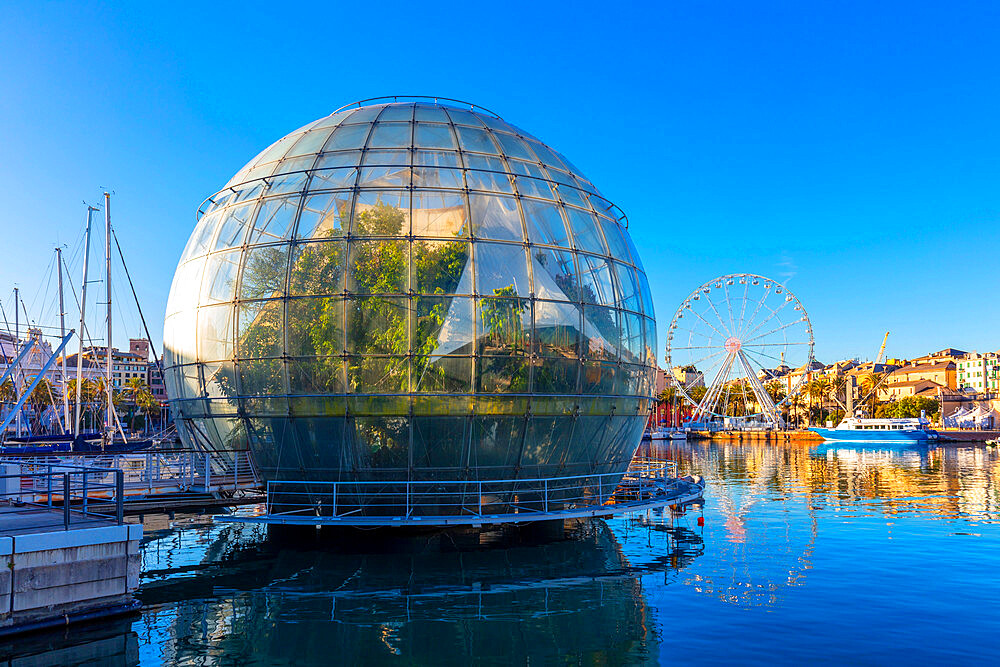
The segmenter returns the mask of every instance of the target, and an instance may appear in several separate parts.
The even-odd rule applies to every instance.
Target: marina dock
[[[1000,438],[1000,431],[996,430],[950,429],[952,430],[938,430],[940,443],[980,443]]]
[[[689,440],[702,440],[783,444],[800,444],[810,446],[814,446],[823,442],[823,438],[814,432],[806,430],[773,431],[737,430],[725,430],[723,431],[692,431],[686,435]],[[935,429],[939,437],[934,443],[944,445],[951,443],[981,443],[1000,438],[1000,431],[994,430],[954,429]]]
[[[206,452],[185,450],[164,450],[111,454],[68,454],[44,456],[4,456],[3,461],[16,467],[22,476],[19,498],[25,502],[46,504],[50,496],[58,502],[61,490],[51,486],[58,478],[46,473],[59,471],[68,466],[89,471],[82,479],[87,488],[79,489],[86,498],[87,507],[97,512],[114,513],[115,490],[110,482],[116,471],[121,471],[125,515],[181,511],[201,511],[261,502],[261,481],[247,451]]]
[[[692,431],[688,433],[688,439],[695,440],[714,440],[744,442],[759,442],[780,444],[791,443],[799,443],[812,445],[821,442],[822,438],[812,431],[804,430],[789,430],[785,431],[767,430],[721,430],[719,431]]]
[[[76,622],[135,611],[140,605],[131,597],[138,585],[140,564],[139,547],[142,536],[142,525],[125,525],[123,518],[123,498],[120,493],[113,498],[112,513],[99,512],[85,502],[84,480],[92,473],[70,468],[52,472],[22,474],[18,466],[6,464],[0,467],[0,559],[4,566],[0,570],[0,636],[67,625]],[[43,481],[59,491],[41,502],[23,498],[22,485],[26,477],[32,481]],[[121,474],[110,471],[116,479],[113,484],[120,490]],[[95,483],[91,489],[114,492]]]

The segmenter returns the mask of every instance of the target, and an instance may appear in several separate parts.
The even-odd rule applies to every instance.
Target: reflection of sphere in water
[[[354,105],[296,130],[260,153],[206,203],[177,268],[165,321],[166,384],[183,437],[219,448],[250,446],[263,475],[270,479],[487,479],[624,471],[639,439],[652,391],[655,327],[648,283],[619,211],[566,159],[522,130],[479,108],[447,105],[435,100]]]
[[[203,655],[238,656],[257,664],[328,664],[331,647],[336,647],[338,663],[370,663],[397,655],[412,664],[548,664],[553,662],[629,664],[648,661],[659,653],[659,636],[646,598],[670,586],[700,552],[700,539],[689,531],[648,535],[633,528],[631,541],[602,521],[576,523],[564,539],[552,536],[535,538],[519,533],[450,534],[346,540],[342,534],[312,531],[290,543],[288,534],[264,540],[262,532],[232,526],[188,540],[201,565],[183,578],[173,577],[174,561],[158,560],[150,544],[145,547],[151,559],[146,574],[161,584],[138,594],[149,610],[135,627],[154,646],[161,642],[163,663],[184,663]]]

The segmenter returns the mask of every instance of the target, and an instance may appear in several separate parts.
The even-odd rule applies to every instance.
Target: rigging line
[[[32,327],[44,330],[48,330],[57,331],[60,327],[56,325],[52,325],[34,324]]]
[[[753,330],[749,331],[745,334],[744,338],[752,340],[751,336],[761,329],[765,324],[773,319],[786,307],[790,304],[795,303],[794,299],[789,301],[786,301],[779,307],[771,311],[771,315],[765,319],[758,325]]]
[[[781,326],[764,333],[758,335],[752,338],[747,339],[746,343],[748,342],[759,339],[800,323],[806,321],[804,316],[796,320],[786,323]]]
[[[46,278],[44,283],[45,287],[45,294],[47,295],[49,287],[51,283],[52,275],[51,268],[54,263],[54,252],[53,255],[50,259],[44,271]],[[39,282],[35,292],[31,300],[32,304],[31,309],[33,311],[38,300],[39,293],[41,292],[43,283]]]
[[[128,332],[130,337],[138,337],[140,324],[138,318],[134,312],[124,310],[124,304],[127,300],[128,293],[124,289],[125,277],[124,273],[120,267],[114,266],[115,277],[113,283],[113,288],[116,302],[124,329]]]
[[[114,306],[117,310],[120,322],[125,332],[130,338],[135,329],[132,325],[137,324],[137,323],[134,319],[130,322],[126,320],[126,316],[122,306],[122,298],[117,285],[117,278],[112,283],[112,289],[114,296]]]
[[[160,360],[158,356],[144,316],[129,272],[119,243],[116,234],[112,228],[112,235],[126,274],[127,279],[138,309],[140,318],[149,343],[150,349],[154,357],[154,361],[158,368],[162,368],[160,364]]]
[[[11,333],[6,314],[2,306],[2,302],[0,302],[0,314],[2,314],[7,335],[13,342],[14,359],[19,352],[20,344],[19,338]],[[14,373],[19,373],[22,385],[25,379],[23,369],[24,361],[23,359],[17,365],[17,369],[10,373],[10,379],[16,395],[18,395],[17,388],[17,378]],[[15,309],[17,308],[17,304],[15,300]]]
[[[873,378],[880,375],[877,382],[872,381],[872,388],[859,402],[863,408],[868,400],[892,374],[892,372],[873,373],[869,376]]]
[[[74,301],[77,310],[81,309],[80,308],[80,304],[76,294],[74,285],[72,280],[68,280],[63,283],[69,285]],[[65,259],[63,259],[63,265],[69,276],[69,268],[66,263]]]
[[[23,298],[20,299],[22,312],[24,313],[25,317],[26,325],[32,328],[34,324],[28,314],[27,306],[25,306]],[[15,309],[17,305],[15,302]]]

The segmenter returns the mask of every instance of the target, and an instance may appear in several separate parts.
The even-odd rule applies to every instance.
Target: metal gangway
[[[172,494],[202,494],[215,495],[260,489],[262,484],[249,452],[245,450],[196,451],[188,450],[162,450],[124,453],[73,453],[38,456],[6,455],[0,458],[0,464],[7,464],[8,471],[15,466],[22,476],[21,491],[23,497],[33,502],[50,497],[51,491],[44,480],[51,479],[52,474],[67,470],[91,470],[85,479],[92,484],[86,495],[94,499],[109,499],[114,496],[108,485],[120,472],[122,495],[126,501],[143,498],[168,496]]]
[[[690,503],[702,498],[704,480],[686,477],[677,478],[676,462],[637,458],[625,472],[584,474],[547,478],[429,480],[335,481],[311,480],[267,480],[265,489],[263,514],[219,516],[217,520],[222,522],[367,527],[430,526],[481,526],[551,520],[604,517]]]

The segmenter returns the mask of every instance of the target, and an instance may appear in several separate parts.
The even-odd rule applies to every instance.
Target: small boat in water
[[[685,430],[677,428],[661,428],[651,431],[646,431],[643,435],[643,440],[687,440],[687,434]]]
[[[929,428],[929,421],[925,418],[884,418],[878,419],[847,417],[835,428],[812,427],[807,429],[816,433],[828,441],[884,443],[919,444],[938,439],[937,432]]]

